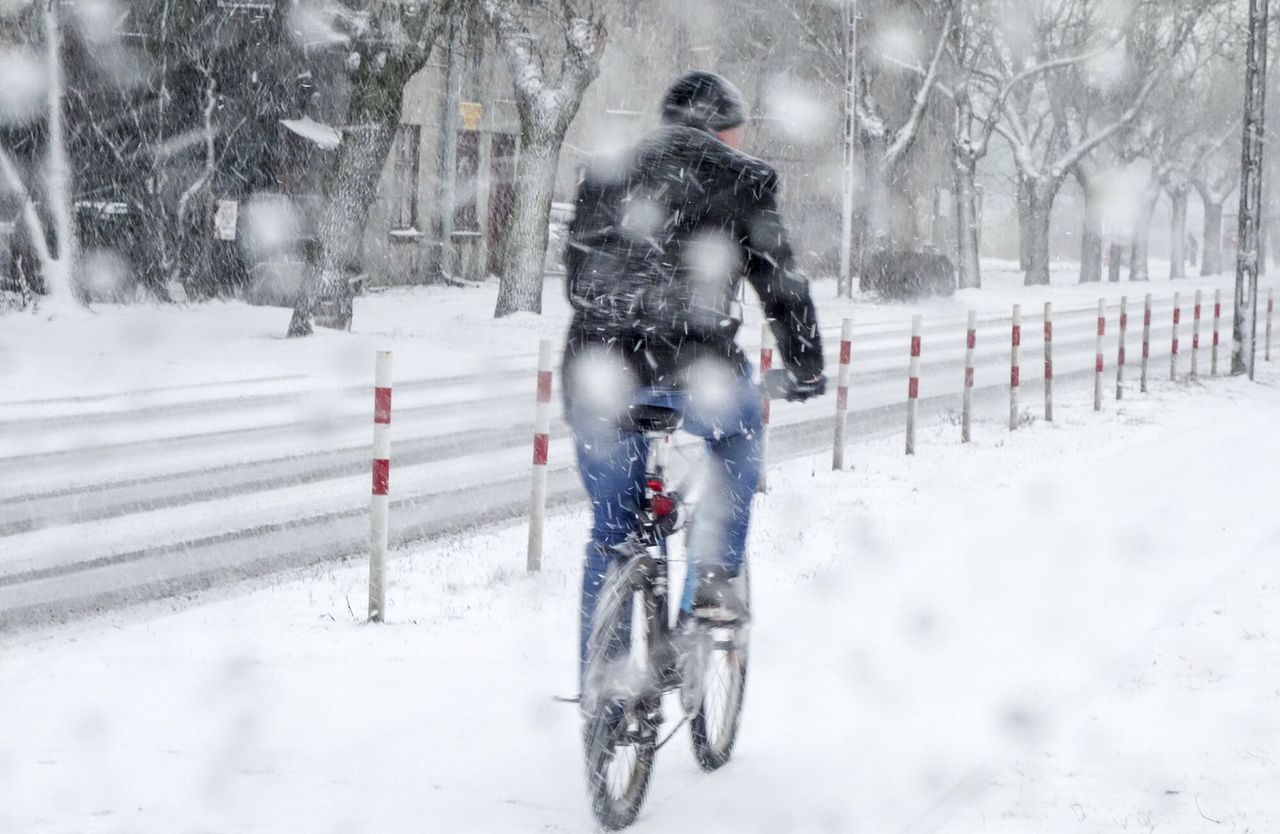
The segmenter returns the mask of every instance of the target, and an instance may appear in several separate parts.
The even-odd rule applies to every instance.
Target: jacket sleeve
[[[785,367],[802,380],[812,379],[823,372],[824,362],[815,306],[811,298],[807,279],[796,267],[778,202],[778,176],[770,170],[761,182],[751,189],[749,203],[742,217],[742,243],[747,256],[747,277],[761,300],[766,316],[769,320]]]

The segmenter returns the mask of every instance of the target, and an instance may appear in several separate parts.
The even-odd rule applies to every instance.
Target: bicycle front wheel
[[[747,656],[744,629],[716,627],[700,624],[697,628],[702,632],[698,638],[706,648],[700,653],[699,690],[696,707],[690,716],[691,740],[696,759],[705,771],[714,771],[729,761],[737,738],[747,678]]]
[[[587,646],[583,699],[586,775],[593,813],[602,827],[610,831],[627,827],[636,819],[648,790],[656,748],[661,696],[652,684],[651,653],[646,645],[646,621],[653,616],[655,601],[638,560],[630,560],[612,566],[599,595]]]

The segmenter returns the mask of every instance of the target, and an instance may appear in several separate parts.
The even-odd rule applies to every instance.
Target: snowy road
[[[960,446],[954,426],[936,421],[922,429],[918,456],[903,458],[900,434],[858,444],[852,472],[826,473],[826,453],[781,464],[753,519],[753,664],[740,745],[730,766],[711,776],[697,770],[684,731],[658,755],[655,780],[635,833],[918,832],[1280,831],[1276,769],[1280,559],[1278,391],[1274,364],[1253,384],[1238,379],[1169,386],[1094,415],[1088,396],[1063,398],[1056,424],[1037,423],[1010,437],[996,422],[978,424],[973,447]],[[48,834],[160,834],[198,830],[254,834],[591,833],[575,710],[549,699],[572,688],[579,554],[588,521],[581,509],[552,516],[547,539],[564,544],[534,577],[523,570],[524,529],[519,522],[434,540],[400,552],[389,564],[389,624],[372,628],[362,621],[366,572],[359,563],[304,570],[173,613],[158,604],[48,630],[9,635],[0,647],[0,830]]]
[[[365,384],[327,385],[305,374],[267,374],[195,385],[158,384],[121,393],[27,399],[0,403],[0,466],[16,475],[0,480],[0,628],[22,627],[133,601],[168,596],[360,552],[366,541],[370,392]],[[391,537],[398,545],[526,512],[533,378],[533,359],[505,356],[487,362],[487,372],[427,377],[408,369],[395,383]],[[850,407],[852,444],[902,431],[909,315],[855,323]],[[923,424],[930,425],[958,409],[963,373],[964,315],[950,313],[926,316],[921,380]],[[1073,302],[1055,309],[1055,372],[1061,397],[1088,398],[1093,369],[1096,305]],[[1009,314],[987,311],[978,320],[977,419],[999,422],[1008,409]],[[780,461],[830,447],[833,397],[806,405],[776,405],[770,455]],[[1022,406],[1033,416],[1041,410],[1042,331],[1038,304],[1023,311]],[[580,496],[564,424],[553,424],[551,501],[561,505]],[[1154,301],[1151,378],[1168,379],[1172,298],[1163,292]],[[1141,324],[1141,299],[1130,307],[1128,390],[1136,391]],[[1108,399],[1113,392],[1118,304],[1110,305],[1106,350]],[[836,315],[823,318],[829,369],[834,371],[840,326]],[[1190,295],[1184,292],[1183,354],[1191,344]],[[1209,345],[1210,310],[1207,303],[1202,344]],[[1200,373],[1208,372],[1208,350],[1201,350]]]

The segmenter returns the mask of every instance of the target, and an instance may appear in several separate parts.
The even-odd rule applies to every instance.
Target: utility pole
[[[847,0],[842,5],[842,21],[844,36],[844,76],[845,90],[842,183],[842,200],[840,254],[840,269],[838,285],[838,295],[845,298],[852,297],[852,259],[856,149],[858,137],[857,128],[857,40],[858,0]]]
[[[1258,277],[1262,265],[1260,261],[1260,244],[1262,215],[1265,108],[1267,68],[1268,0],[1249,0],[1249,37],[1246,67],[1246,78],[1237,261],[1231,371],[1234,376],[1247,372],[1253,379],[1256,335]]]
[[[446,282],[458,273],[453,237],[456,202],[456,179],[458,159],[458,136],[460,121],[461,88],[464,62],[463,45],[463,23],[455,17],[449,23],[449,40],[447,49],[440,126],[440,140],[437,172],[439,189],[434,229],[438,244],[438,255],[433,278]]]

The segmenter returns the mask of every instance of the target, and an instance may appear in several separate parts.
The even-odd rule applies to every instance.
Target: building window
[[[418,211],[419,150],[421,125],[401,124],[398,129],[395,144],[393,191],[394,195],[393,230],[417,230]]]

